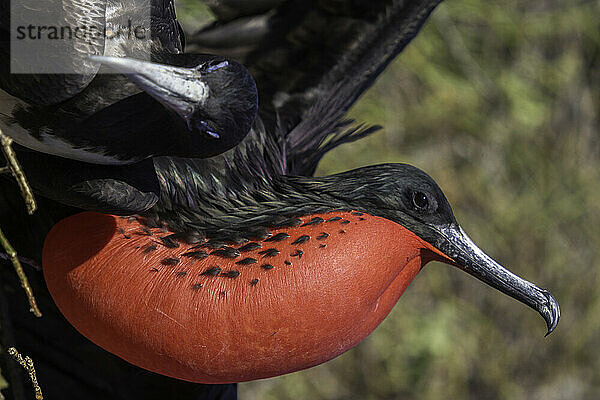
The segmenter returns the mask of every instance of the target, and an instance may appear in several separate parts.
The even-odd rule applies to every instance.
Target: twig
[[[16,180],[26,204],[27,212],[31,215],[37,208],[34,196],[30,186],[21,167],[11,146],[13,142],[11,138],[3,134],[0,129],[0,142],[1,148],[7,163],[7,166],[0,168],[0,173],[5,173],[10,172]]]
[[[10,171],[13,176],[16,180],[26,204],[27,212],[31,215],[36,209],[36,204],[34,196],[21,167],[12,148],[12,139],[4,134],[0,131],[0,146],[7,162],[7,166],[0,169],[0,173]],[[30,306],[30,311],[37,317],[41,317],[42,315],[38,307],[30,285],[21,265],[16,252],[9,242],[0,228],[0,242],[13,265],[28,299]]]
[[[43,400],[41,388],[38,383],[35,368],[32,359],[28,356],[23,357],[14,347],[10,347],[7,352],[26,370],[29,375],[33,387],[35,392],[35,396],[36,400]]]
[[[8,389],[12,395],[11,399],[18,400],[26,400],[23,378],[21,379],[20,367],[16,363],[12,362],[10,355],[5,350],[16,343],[14,328],[11,318],[9,304],[5,292],[5,285],[0,274],[0,351],[5,369],[1,371],[5,379],[9,382]]]
[[[28,299],[30,306],[30,311],[37,317],[41,317],[42,315],[37,305],[37,303],[30,285],[21,265],[16,252],[11,245],[0,228],[0,243],[4,248],[8,256],[11,261],[19,279]]]

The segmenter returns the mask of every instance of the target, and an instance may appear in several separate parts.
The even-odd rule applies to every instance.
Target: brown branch
[[[29,184],[12,148],[12,139],[5,135],[0,131],[0,146],[7,162],[7,166],[0,169],[0,173],[10,171],[17,182],[25,201],[28,213],[31,214],[36,210],[36,202]],[[0,228],[0,244],[4,249],[12,263],[15,270],[20,280],[21,285],[25,292],[30,306],[30,311],[37,317],[41,317],[42,315],[38,307],[30,285],[21,265],[16,252]]]
[[[30,186],[27,181],[27,180],[14,151],[11,146],[12,144],[12,139],[4,134],[0,131],[0,145],[8,166],[6,166],[0,169],[0,173],[11,172],[19,187],[26,204],[27,212],[31,215],[37,208],[34,196]]]
[[[33,387],[35,392],[35,396],[36,400],[43,400],[41,388],[38,383],[35,368],[32,359],[28,356],[23,357],[14,347],[10,347],[7,352],[12,356],[14,360],[20,364],[28,373]]]
[[[30,305],[30,311],[37,317],[41,317],[42,315],[37,305],[37,303],[30,285],[21,265],[16,252],[11,245],[0,228],[0,243],[4,248],[8,256],[12,263],[16,273],[19,278],[21,285],[25,292]]]

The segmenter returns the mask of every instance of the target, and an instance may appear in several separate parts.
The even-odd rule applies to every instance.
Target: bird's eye
[[[428,208],[429,206],[429,200],[426,194],[422,192],[418,191],[413,193],[413,199],[412,197],[413,204],[417,210],[424,210]]]
[[[220,135],[214,130],[204,121],[200,120],[199,122],[199,126],[202,131],[209,137],[213,139],[219,139]]]

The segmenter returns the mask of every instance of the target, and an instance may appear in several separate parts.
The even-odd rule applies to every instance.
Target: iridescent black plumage
[[[256,121],[250,134],[234,149],[220,156],[208,160],[154,159],[161,186],[161,198],[153,211],[159,213],[162,219],[174,225],[192,223],[196,219],[206,223],[209,229],[215,218],[222,214],[231,219],[237,210],[254,206],[263,219],[269,214],[261,205],[273,208],[273,214],[283,215],[287,212],[275,206],[279,202],[285,210],[286,203],[298,201],[300,208],[288,206],[290,216],[302,211],[303,196],[320,196],[288,187],[288,175],[311,176],[324,153],[339,145],[364,137],[378,128],[354,126],[343,118],[349,108],[387,65],[414,36],[439,1],[407,2],[396,1],[356,2],[291,2],[284,4],[276,10],[269,25],[277,34],[264,41],[258,40],[244,58],[247,68],[256,76],[261,98],[260,118]],[[196,46],[202,45],[202,36],[214,29],[227,29],[228,24],[211,26],[193,37]],[[338,201],[328,204],[324,198],[319,198],[323,209],[348,205]],[[316,22],[327,16],[332,17],[326,25]],[[288,63],[287,68],[277,69],[278,63]],[[332,31],[341,33],[334,39],[329,36]],[[228,227],[227,223],[213,222],[217,226]],[[213,52],[217,48],[203,47]],[[336,23],[339,30],[331,29]]]

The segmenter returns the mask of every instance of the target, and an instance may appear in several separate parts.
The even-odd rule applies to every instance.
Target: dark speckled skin
[[[100,346],[141,367],[189,381],[219,383],[270,377],[315,365],[336,356],[362,340],[385,316],[424,262],[438,256],[433,248],[401,226],[385,219],[369,216],[362,221],[348,212],[336,212],[351,221],[344,235],[335,233],[341,221],[329,226],[328,246],[323,249],[315,238],[294,244],[292,237],[314,237],[321,227],[312,225],[272,229],[274,233],[287,232],[290,237],[279,242],[267,242],[280,252],[269,259],[270,268],[259,262],[260,248],[232,259],[213,254],[202,260],[194,260],[181,256],[193,247],[182,240],[177,248],[167,247],[142,232],[143,222],[94,213],[82,213],[63,220],[52,229],[44,248],[44,274],[51,293],[63,313],[80,332]],[[134,248],[157,242],[157,252],[140,256]],[[91,221],[97,229],[89,235],[82,235]],[[378,241],[381,235],[395,236],[397,241]],[[154,236],[169,235],[158,228],[153,228]],[[72,251],[59,251],[68,243],[72,243]],[[100,273],[98,267],[110,265],[112,269]],[[305,223],[313,216],[299,216]],[[377,274],[371,273],[376,263]],[[123,232],[132,238],[125,240]]]

